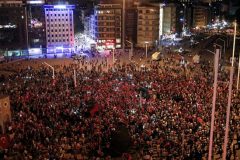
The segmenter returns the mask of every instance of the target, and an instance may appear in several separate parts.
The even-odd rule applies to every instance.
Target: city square
[[[0,39],[7,41],[0,44],[1,61],[0,66],[0,159],[40,159],[115,160],[200,160],[209,159],[238,160],[240,156],[240,96],[239,92],[240,50],[238,11],[231,17],[231,13],[227,16],[224,7],[228,2],[216,1],[210,1],[211,5],[205,6],[205,1],[194,2],[190,1],[168,2],[138,1],[128,0],[114,1],[104,0],[100,2],[94,1],[84,3],[61,1],[23,1],[7,3],[0,0],[0,17],[7,16],[6,10],[12,7],[18,9],[23,15],[22,20],[20,15],[19,23],[15,25],[16,19],[7,25],[2,23],[5,19],[0,20]],[[212,12],[210,22],[205,21],[205,12],[209,11],[209,6],[215,8]],[[29,23],[26,30],[19,31],[24,35],[17,34],[16,28]],[[193,24],[187,18],[192,7]],[[231,5],[236,7],[237,3],[232,0]],[[18,17],[12,13],[11,18]]]

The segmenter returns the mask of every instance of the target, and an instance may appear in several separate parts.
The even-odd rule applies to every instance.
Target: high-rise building
[[[148,46],[152,46],[152,47],[157,45],[159,38],[159,8],[155,6],[145,5],[143,5],[138,7],[138,13],[137,38],[137,46],[141,47],[145,47],[146,43]]]
[[[21,50],[27,48],[27,36],[26,29],[27,25],[26,12],[26,8],[21,0],[0,0],[0,49],[5,50]],[[12,52],[7,52],[8,56],[12,56]],[[20,53],[14,52],[13,56],[14,55],[18,55]]]
[[[176,6],[173,4],[170,4],[166,5],[163,9],[163,13],[162,17],[160,12],[160,18],[161,18],[163,19],[159,21],[162,21],[162,30],[163,34],[169,33],[176,32]]]
[[[193,27],[202,27],[206,26],[209,22],[210,21],[209,16],[209,12],[210,14],[208,7],[200,6],[194,6],[193,15]]]
[[[45,5],[44,7],[45,11],[45,15],[46,35],[47,49],[47,53],[57,53],[70,52],[73,50],[74,44],[74,26],[73,13],[73,9],[76,7],[72,5]]]
[[[28,29],[28,47],[31,48],[46,48],[46,43],[45,24],[45,17],[43,5],[45,3],[44,0],[27,0],[26,5],[27,3],[27,7]]]
[[[122,46],[122,6],[118,4],[100,4],[94,7],[94,15],[91,16],[89,28],[91,36],[91,38],[95,40],[98,48],[109,49],[117,48],[121,48]]]
[[[125,40],[126,40],[130,41],[134,44],[136,44],[137,38],[136,40],[137,34],[137,5],[139,1],[140,0],[100,0],[100,3],[103,4],[118,4],[122,6],[123,10],[122,17],[124,13],[124,8],[123,3],[124,5],[123,1],[124,3],[125,1],[125,20],[126,21],[121,24],[125,26],[122,26],[122,32],[126,32],[121,34],[123,34],[123,39],[125,36]],[[132,45],[126,41],[124,43],[124,45],[128,46]],[[124,20],[123,17],[122,20]]]

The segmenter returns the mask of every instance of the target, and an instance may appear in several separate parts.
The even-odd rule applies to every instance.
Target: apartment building
[[[45,12],[45,16],[46,32],[47,52],[48,53],[67,52],[71,52],[74,46],[74,26],[73,11],[75,7],[74,5],[46,5],[44,6]]]
[[[157,45],[159,38],[159,8],[155,6],[149,6],[145,5],[143,6],[138,6],[138,10],[137,35],[137,46],[140,47],[145,47],[146,44],[153,47],[153,46]]]
[[[106,49],[121,48],[122,48],[122,6],[118,4],[100,4],[94,7],[94,15],[91,16],[90,20],[90,24],[88,28],[91,38],[95,40],[98,48]]]

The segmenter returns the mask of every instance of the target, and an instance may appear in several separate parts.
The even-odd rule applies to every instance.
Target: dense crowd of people
[[[205,64],[182,66],[173,56],[157,62],[149,62],[145,65],[140,65],[136,63],[117,63],[113,66],[107,66],[107,60],[100,61],[96,59],[87,62],[82,60],[67,66],[60,65],[54,66],[56,70],[56,76],[54,81],[51,76],[51,70],[43,66],[34,69],[30,67],[21,70],[6,78],[2,78],[5,83],[1,83],[0,92],[11,97],[12,120],[5,131],[9,135],[14,135],[9,147],[1,153],[6,159],[13,156],[25,159],[112,159],[111,148],[111,135],[117,131],[119,123],[124,124],[128,130],[131,140],[131,152],[127,151],[123,154],[122,159],[176,159],[183,160],[207,158],[208,150],[212,104],[213,76],[211,65]],[[220,72],[217,96],[213,150],[215,154],[221,155],[224,136],[228,87],[228,73]],[[230,148],[235,134],[239,131],[240,123],[237,117],[240,112],[240,98],[234,88],[233,92],[228,151],[227,158],[234,154]],[[77,72],[76,87],[74,84],[73,73],[74,68]]]

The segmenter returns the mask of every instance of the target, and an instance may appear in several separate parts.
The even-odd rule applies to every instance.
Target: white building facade
[[[74,24],[73,13],[74,5],[45,5],[44,7],[45,11],[46,37],[47,49],[47,53],[64,53],[73,52],[74,48]]]

